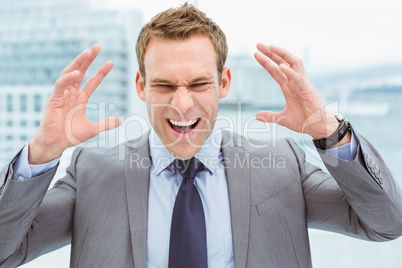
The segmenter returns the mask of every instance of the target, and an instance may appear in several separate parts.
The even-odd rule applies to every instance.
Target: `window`
[[[34,111],[36,112],[40,112],[42,108],[41,101],[41,96],[39,95],[35,95],[34,98]]]
[[[26,112],[27,110],[27,96],[25,95],[21,95],[20,98],[20,111],[22,112]]]
[[[7,104],[7,112],[11,112],[13,111],[12,107],[13,109],[13,102],[12,104],[13,100],[13,96],[11,95],[7,95],[6,106]]]

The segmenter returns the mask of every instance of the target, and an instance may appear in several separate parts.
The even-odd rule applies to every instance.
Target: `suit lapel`
[[[250,221],[250,171],[247,159],[247,154],[237,141],[238,136],[235,134],[227,132],[223,132],[222,148],[223,156],[226,161],[226,169],[225,169],[228,186],[230,206],[232,230],[232,234],[234,250],[235,266],[237,268],[246,266],[247,254],[249,237]],[[235,135],[235,138],[231,138],[230,135]]]
[[[138,140],[130,143],[126,143],[125,166],[125,173],[126,191],[127,203],[130,226],[130,230],[133,254],[134,256],[134,267],[146,267],[147,232],[148,210],[149,180],[150,180],[150,167],[151,161],[148,142],[148,132]],[[138,146],[133,146],[137,142],[142,144]]]
[[[147,232],[150,169],[151,160],[149,151],[148,138],[149,132],[138,140],[128,144],[126,144],[125,165],[126,194],[132,246],[135,267],[146,267]],[[246,265],[249,236],[250,220],[250,170],[247,160],[247,153],[236,141],[237,136],[231,139],[233,133],[223,132],[222,148],[223,156],[227,164],[225,169],[228,186],[232,227],[232,235],[234,250],[234,255],[236,268],[245,267]],[[141,142],[141,146],[132,146],[137,142]]]

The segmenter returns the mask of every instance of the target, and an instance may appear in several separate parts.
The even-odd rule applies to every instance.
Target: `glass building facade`
[[[135,53],[135,41],[142,23],[142,14],[135,11],[111,11],[99,7],[99,0],[96,7],[92,1],[74,0],[69,1],[25,0],[10,1],[0,0],[0,153],[0,164],[5,165],[34,134],[39,125],[46,101],[62,71],[71,61],[85,49],[90,48],[95,44],[100,44],[102,49],[101,53],[87,72],[86,79],[96,72],[99,67],[109,60],[114,61],[114,68],[105,79],[101,85],[90,98],[90,108],[87,112],[90,119],[96,121],[110,115],[124,116],[142,107],[135,104],[137,101],[134,81],[137,68]]]

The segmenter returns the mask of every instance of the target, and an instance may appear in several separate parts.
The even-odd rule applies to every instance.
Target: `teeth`
[[[182,127],[189,126],[194,124],[198,121],[198,117],[197,119],[193,119],[188,121],[178,121],[170,119],[169,118],[169,122],[173,125],[179,126]]]

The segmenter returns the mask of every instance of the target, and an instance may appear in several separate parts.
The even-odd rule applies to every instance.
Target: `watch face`
[[[343,115],[336,113],[334,115],[339,122],[343,120],[348,121]]]

